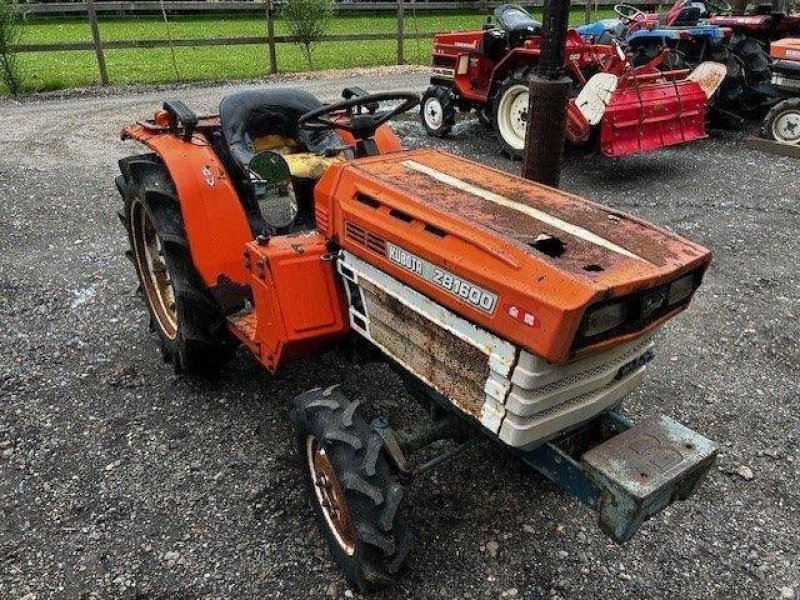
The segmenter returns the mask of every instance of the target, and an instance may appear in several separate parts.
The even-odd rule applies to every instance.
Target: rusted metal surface
[[[581,457],[589,477],[602,491],[599,507],[600,527],[616,541],[624,541],[630,538],[641,523],[677,499],[686,499],[692,494],[713,464],[718,451],[714,443],[663,414],[646,419],[630,429],[591,449]]]
[[[317,186],[317,202],[326,213],[342,248],[490,332],[554,363],[564,363],[577,353],[598,351],[608,340],[594,340],[578,349],[572,345],[584,310],[592,304],[662,286],[691,271],[699,277],[711,261],[709,250],[633,217],[575,196],[442,152],[423,150],[373,157],[331,167]],[[486,293],[497,298],[488,311],[475,309],[454,293],[454,288],[425,277],[426,263],[440,269],[447,281],[466,292]],[[644,334],[681,310],[691,298],[682,304],[614,337],[612,344]],[[400,248],[413,264],[405,266],[392,258],[390,248]],[[519,319],[520,309],[533,317],[528,324]],[[382,240],[383,244],[365,244],[366,239]],[[354,227],[364,235],[353,237]]]
[[[560,182],[561,164],[565,140],[567,108],[571,82],[568,77],[546,78],[538,75],[531,78],[529,88],[528,122],[522,168],[522,176],[535,182],[557,188]],[[563,40],[560,46],[563,51]]]
[[[675,501],[688,499],[712,466],[717,454],[715,443],[664,415],[651,417],[635,425],[619,412],[609,411],[580,430],[554,442],[546,443],[532,451],[516,453],[524,462],[564,490],[598,512],[599,523],[604,532],[620,544],[631,538],[643,523]]]
[[[370,320],[370,334],[375,342],[389,351],[397,360],[448,398],[460,409],[477,419],[481,419],[481,411],[485,400],[484,385],[489,375],[489,364],[487,355],[428,320],[401,303],[396,299],[368,282],[361,282]]]

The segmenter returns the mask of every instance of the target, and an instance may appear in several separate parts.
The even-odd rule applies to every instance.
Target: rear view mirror
[[[259,206],[262,215],[268,224],[278,229],[288,227],[295,220],[297,213],[297,203],[292,184],[290,171],[287,161],[279,154],[272,151],[264,151],[256,154],[249,163],[250,178],[255,199]]]

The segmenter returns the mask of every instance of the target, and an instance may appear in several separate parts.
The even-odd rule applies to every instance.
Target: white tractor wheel
[[[520,69],[510,73],[507,77],[500,81],[492,98],[494,129],[505,152],[513,158],[521,157],[524,149],[528,119],[529,93],[528,83],[529,75],[528,70]]]
[[[456,110],[453,95],[450,89],[442,86],[430,86],[423,95],[420,107],[420,115],[424,126],[428,134],[435,137],[444,137],[448,135],[455,122]]]
[[[800,145],[800,98],[792,98],[781,102],[776,105],[771,109],[766,118],[762,130],[763,137],[777,141],[781,143],[792,145]]]

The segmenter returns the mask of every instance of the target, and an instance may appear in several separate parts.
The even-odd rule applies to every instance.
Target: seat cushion
[[[326,148],[342,143],[339,138],[333,131],[309,131],[298,128],[298,120],[304,114],[321,107],[322,103],[310,93],[297,88],[277,88],[273,89],[243,91],[226,97],[222,101],[219,108],[222,133],[229,147],[231,155],[236,163],[243,169],[247,166],[255,153],[254,139],[275,135],[295,140],[306,150],[323,153]]]

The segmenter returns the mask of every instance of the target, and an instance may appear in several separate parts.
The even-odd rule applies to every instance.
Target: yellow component
[[[274,134],[270,134],[253,139],[253,149],[255,153],[268,150],[274,151],[282,155],[296,153],[299,147],[298,143],[292,138]]]
[[[283,155],[293,177],[304,178],[319,179],[333,163],[341,162],[344,160],[339,157],[328,157],[320,156],[309,152]]]

